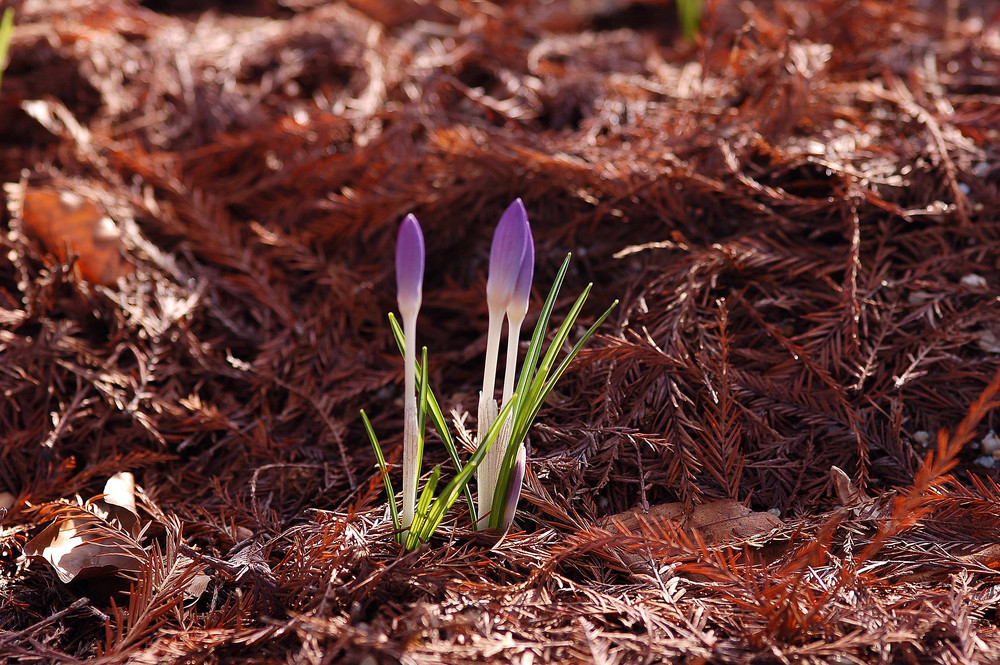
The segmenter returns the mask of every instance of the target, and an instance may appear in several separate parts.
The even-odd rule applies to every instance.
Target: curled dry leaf
[[[66,503],[57,503],[43,509],[44,517],[53,518],[52,523],[25,545],[24,552],[26,556],[44,559],[52,566],[61,580],[67,583],[75,579],[122,573],[138,573],[146,560],[145,551],[138,541],[141,525],[135,502],[135,482],[131,472],[119,472],[107,481],[103,494],[82,506]]]
[[[196,601],[203,595],[211,581],[211,577],[203,572],[204,568],[199,565],[197,570],[190,578],[184,590],[184,596],[186,600]],[[178,566],[185,569],[195,565],[195,560],[189,557],[183,556],[178,556]]]
[[[683,529],[698,531],[707,542],[718,542],[735,539],[744,540],[769,532],[784,524],[778,517],[768,512],[755,512],[735,500],[721,500],[694,506],[687,506],[682,503],[670,503],[651,506],[647,514],[635,509],[602,519],[601,526],[617,532],[639,532],[643,522],[653,524],[667,522],[672,522]]]
[[[976,332],[977,343],[982,350],[991,353],[1000,353],[1000,335],[993,331],[988,329],[984,329]]]
[[[135,501],[135,482],[133,474],[129,472],[119,472],[110,478],[106,483],[103,495],[91,501],[92,508],[102,518],[130,534],[133,539],[138,539],[141,529],[141,524]]]
[[[842,506],[846,507],[850,507],[860,502],[870,500],[865,494],[855,486],[846,472],[836,466],[831,466],[831,477],[838,499]]]
[[[720,500],[693,506],[678,502],[651,506],[648,512],[633,510],[606,517],[600,521],[599,526],[611,532],[633,537],[643,533],[644,537],[656,539],[675,530],[697,534],[706,545],[735,546],[739,548],[748,546],[770,559],[776,558],[783,553],[787,545],[787,535],[780,534],[778,529],[785,524],[775,515],[768,512],[755,512],[735,500]],[[648,573],[650,563],[646,553],[638,553],[627,549],[616,553],[622,563],[633,572]]]
[[[834,465],[831,469],[831,477],[838,501],[844,509],[848,510],[856,519],[868,520],[886,517],[890,511],[887,503],[883,500],[878,500],[869,496],[861,489],[857,487],[845,471]]]
[[[83,278],[94,284],[111,285],[121,277],[131,274],[135,268],[125,258],[120,231],[113,221],[99,209],[95,203],[69,190],[50,188],[28,188],[24,193],[22,207],[22,219],[25,233],[40,240],[47,251],[64,263],[72,256],[78,256],[76,266]]]
[[[28,557],[44,559],[52,566],[61,581],[68,583],[73,580],[122,573],[138,573],[146,559],[143,549],[130,534],[99,517],[85,507],[72,504],[50,504],[44,515],[53,519],[52,523],[25,545],[24,554]]]

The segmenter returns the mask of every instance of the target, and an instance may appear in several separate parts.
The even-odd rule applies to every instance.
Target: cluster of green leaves
[[[434,494],[441,476],[440,464],[435,466],[418,499],[413,521],[408,530],[403,528],[395,500],[395,494],[384,455],[367,414],[362,409],[361,416],[379,465],[389,502],[390,515],[395,529],[395,539],[407,549],[414,549],[430,539],[459,495],[464,492],[470,513],[475,516],[474,502],[468,485],[489,449],[496,441],[500,433],[503,421],[498,419],[488,431],[484,444],[479,446],[467,463],[463,465],[437,400],[428,387],[426,346],[422,351],[422,361],[418,363],[418,409],[420,441],[418,463],[422,456],[426,418],[428,412],[458,472],[436,498]],[[402,345],[402,332],[394,318],[390,314],[390,321],[398,342]],[[500,413],[505,419],[517,401],[516,394]]]
[[[578,318],[593,286],[589,283],[557,330],[544,356],[540,356],[548,325],[559,292],[568,269],[571,256],[567,255],[557,275],[543,307],[533,333],[515,390],[515,395],[523,395],[522,399],[517,400],[512,419],[510,441],[501,466],[488,523],[490,528],[500,528],[503,523],[513,469],[518,450],[526,438],[529,429],[549,394],[563,375],[574,358],[618,304],[617,300],[601,315],[557,366],[557,358]]]
[[[591,289],[590,284],[579,297],[555,333],[544,355],[542,351],[550,318],[570,261],[568,254],[548,295],[533,334],[514,394],[502,407],[496,419],[468,461],[463,463],[439,403],[428,383],[427,347],[422,348],[421,359],[417,363],[418,416],[420,437],[418,460],[422,458],[426,420],[428,415],[457,472],[441,493],[435,497],[441,474],[440,464],[433,469],[420,494],[412,524],[408,530],[402,527],[386,460],[367,414],[361,410],[362,419],[376,457],[389,500],[390,513],[396,532],[396,540],[409,550],[429,541],[460,494],[464,493],[472,523],[477,524],[479,519],[469,484],[490,448],[500,436],[505,424],[510,421],[510,441],[504,460],[488,523],[489,527],[499,528],[502,524],[508,497],[509,486],[517,451],[546,398],[572,361],[617,304],[617,299],[589,329],[557,365],[558,356],[581,312]],[[404,349],[403,331],[395,317],[389,314],[390,325],[401,355]]]

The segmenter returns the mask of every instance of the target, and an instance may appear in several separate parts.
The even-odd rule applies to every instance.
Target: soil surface
[[[1000,598],[1000,272],[1000,1],[880,0],[706,1],[698,37],[684,37],[672,1],[165,0],[12,0],[16,25],[0,94],[0,176],[5,258],[0,269],[0,657],[18,663],[859,663],[994,663],[1000,656],[996,608]],[[472,531],[462,498],[429,544],[407,553],[394,542],[384,491],[359,412],[369,413],[400,487],[403,373],[386,315],[395,309],[394,245],[399,222],[413,212],[424,228],[428,261],[417,343],[428,346],[431,382],[446,412],[473,433],[488,325],[484,289],[492,234],[501,212],[518,196],[528,211],[538,252],[528,331],[565,256],[574,255],[555,312],[560,320],[589,282],[593,286],[571,343],[617,298],[621,302],[552,392],[529,435],[529,462],[519,513],[506,537]],[[428,436],[425,467],[455,473],[436,435]]]

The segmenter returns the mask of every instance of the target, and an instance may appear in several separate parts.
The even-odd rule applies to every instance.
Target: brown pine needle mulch
[[[17,25],[0,96],[0,156],[6,259],[0,267],[0,657],[18,663],[523,663],[927,663],[993,663],[1000,657],[1000,461],[1000,372],[1000,3],[920,0],[708,2],[698,43],[681,38],[672,1],[259,1],[13,0]],[[370,413],[394,463],[401,443],[401,366],[384,315],[395,308],[393,249],[398,221],[412,211],[425,227],[428,261],[419,343],[429,346],[432,382],[444,404],[472,427],[486,331],[484,284],[490,238],[500,212],[518,195],[528,208],[537,244],[535,314],[566,251],[575,254],[558,312],[589,282],[595,283],[582,323],[619,297],[623,302],[562,381],[530,435],[531,467],[515,528],[505,539],[470,532],[461,501],[432,545],[408,554],[394,545],[359,408]],[[432,438],[430,463],[447,459]]]

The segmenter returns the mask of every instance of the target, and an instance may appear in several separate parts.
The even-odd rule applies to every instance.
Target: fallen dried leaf
[[[143,548],[126,532],[113,526],[82,506],[67,503],[55,505],[49,515],[55,518],[53,522],[24,546],[24,556],[44,559],[52,566],[61,581],[68,583],[73,580],[122,573],[138,573],[146,559]]]
[[[858,488],[844,471],[836,466],[831,466],[831,478],[840,504],[851,512],[855,518],[867,520],[883,517],[889,514],[886,502],[874,499]]]
[[[126,260],[120,231],[113,221],[91,201],[69,190],[49,188],[29,188],[23,193],[22,216],[25,233],[40,240],[46,250],[65,263],[72,255],[77,257],[76,266],[84,279],[94,284],[111,285],[121,277],[131,274],[135,267]]]
[[[52,566],[61,580],[68,583],[76,579],[123,573],[138,573],[146,559],[145,552],[137,540],[141,529],[140,519],[136,510],[134,476],[129,472],[118,472],[106,482],[104,493],[82,506],[69,503],[57,503],[50,506],[51,510],[43,510],[45,517],[53,518],[53,522],[24,546],[24,554],[29,557],[42,558]]]
[[[673,522],[682,529],[698,531],[707,542],[718,542],[733,539],[747,539],[773,530],[784,524],[777,516],[768,512],[755,512],[735,500],[721,500],[694,506],[686,506],[681,503],[670,503],[651,506],[648,512],[644,513],[638,510],[629,511],[605,518],[600,525],[617,532],[635,532],[641,530],[642,523],[653,524]]]
[[[102,518],[126,531],[134,538],[138,538],[141,529],[140,518],[136,508],[135,497],[135,483],[133,474],[129,472],[119,472],[110,478],[106,483],[103,495],[93,500],[92,505]]]

